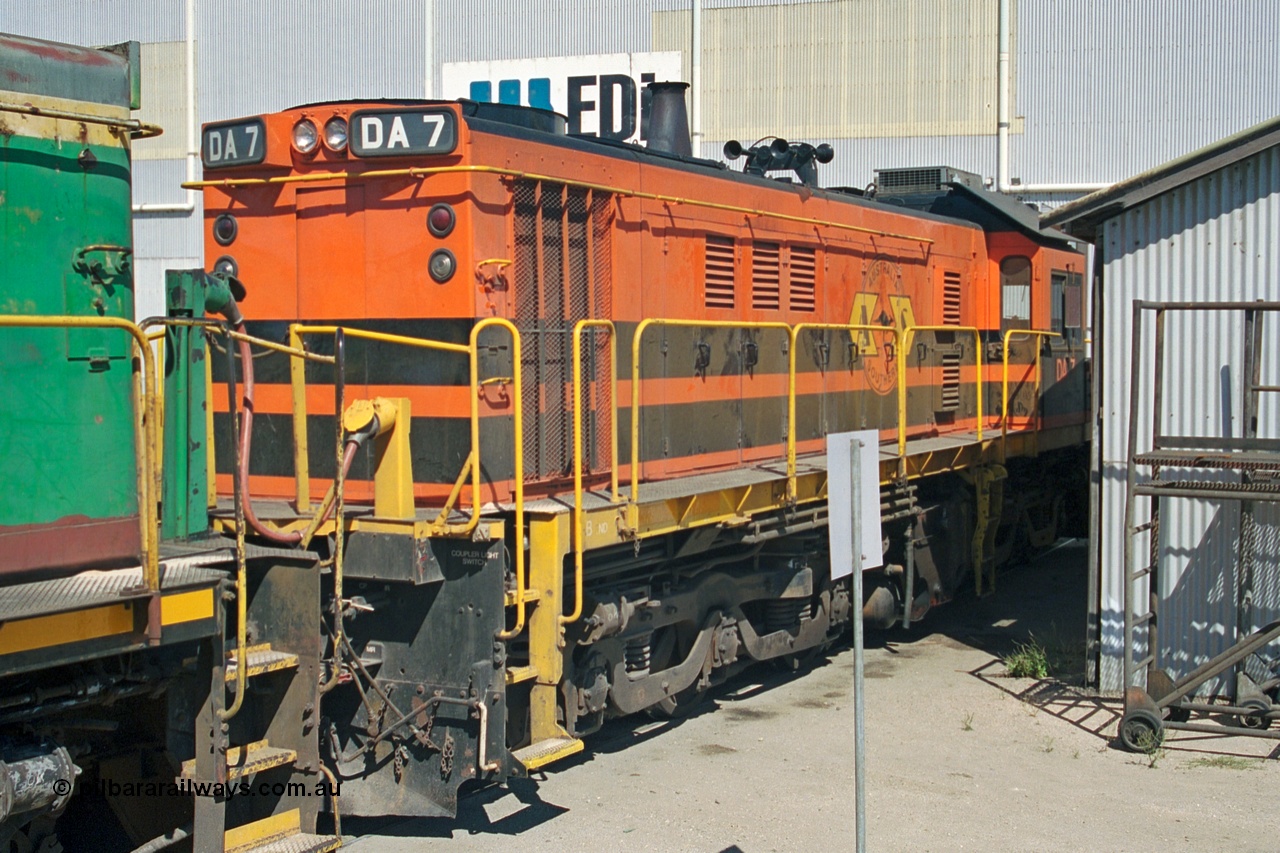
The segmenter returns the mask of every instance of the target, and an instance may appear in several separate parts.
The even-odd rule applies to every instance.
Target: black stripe
[[[641,460],[647,462],[785,444],[787,406],[785,396],[642,405]],[[824,437],[827,433],[865,429],[888,430],[897,426],[897,397],[870,392],[797,395],[796,408],[797,438],[802,442]],[[468,417],[413,417],[410,442],[416,483],[453,484],[470,449],[470,430]],[[255,414],[252,475],[294,476],[291,414]],[[481,419],[483,478],[486,482],[509,480],[513,475],[513,417],[495,416]],[[334,421],[331,415],[308,416],[309,470],[315,478],[332,478],[335,467]],[[908,423],[913,427],[937,422],[938,386],[927,386],[908,389]],[[230,472],[231,448],[228,414],[215,413],[216,461],[221,473]],[[630,460],[630,406],[618,410],[619,456],[622,465]],[[971,382],[960,387],[960,405],[953,416],[958,420],[972,419],[976,409],[976,391]],[[983,414],[993,418],[998,412],[1001,390],[999,382],[987,382]],[[372,480],[372,453],[367,447],[354,463],[351,478]],[[1084,410],[1064,399],[1052,408],[1056,414]],[[541,413],[546,428],[560,420],[551,413]],[[596,450],[595,457],[604,460],[607,452]],[[564,469],[563,477],[571,476],[572,468]],[[608,435],[601,432],[597,440],[606,441]],[[533,425],[525,423],[526,434]]]
[[[348,384],[469,386],[469,358],[463,354],[427,351],[410,346],[365,340],[347,335],[345,344],[346,380]],[[475,319],[437,319],[318,321],[313,325],[343,325],[352,328],[463,345],[467,345]],[[256,382],[264,384],[288,384],[290,380],[290,356],[270,350],[255,350],[254,369]],[[495,374],[502,368],[503,352],[509,376],[510,354],[509,336],[500,329],[490,329],[481,333],[481,341],[499,348],[497,360],[482,354],[482,373],[492,360]],[[277,343],[287,344],[290,321],[259,321],[246,322],[246,333]],[[335,373],[332,365],[307,362],[308,383],[331,384]],[[308,350],[323,355],[333,355],[333,335],[307,335],[304,342]],[[214,351],[213,356],[213,375],[215,383],[225,383],[227,362],[224,352]]]
[[[453,485],[471,448],[469,418],[412,417],[410,442],[415,482]],[[294,477],[292,416],[288,414],[258,413],[254,417],[251,475]],[[482,478],[487,481],[510,479],[513,472],[512,417],[489,417],[481,420]],[[335,424],[333,415],[309,415],[307,421],[309,470],[312,477],[322,479],[332,478],[336,469]],[[214,415],[216,465],[219,473],[230,473],[232,464],[231,427],[228,413],[220,412]],[[366,445],[353,463],[350,479],[371,480],[373,476],[372,448]]]

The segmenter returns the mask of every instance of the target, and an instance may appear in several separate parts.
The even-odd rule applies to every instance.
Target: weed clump
[[[1014,651],[1004,657],[1003,661],[1010,677],[1042,679],[1048,677],[1050,668],[1046,649],[1032,635],[1026,643],[1015,643]]]
[[[1234,755],[1220,755],[1216,756],[1198,758],[1186,763],[1188,768],[1203,767],[1233,770],[1252,770],[1261,769],[1261,762]]]

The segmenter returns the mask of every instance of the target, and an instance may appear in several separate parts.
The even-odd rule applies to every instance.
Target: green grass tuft
[[[1004,657],[1004,663],[1010,677],[1042,679],[1049,675],[1049,662],[1046,650],[1032,635],[1027,643],[1015,643],[1014,651]]]

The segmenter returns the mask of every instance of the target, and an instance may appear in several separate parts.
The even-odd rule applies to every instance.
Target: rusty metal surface
[[[0,67],[5,69],[2,88],[17,92],[129,107],[131,93],[128,61],[124,57],[99,50],[0,33]]]
[[[110,571],[86,571],[70,577],[0,587],[0,622],[71,611],[99,605],[116,603],[145,596],[141,566]],[[161,564],[161,590],[168,591],[216,584],[225,576],[222,572],[205,568]]]
[[[1189,467],[1223,469],[1239,471],[1280,471],[1280,456],[1275,453],[1255,452],[1223,452],[1160,450],[1158,451],[1140,454],[1134,458],[1139,464],[1174,467]]]
[[[104,519],[81,517],[66,518],[45,524],[9,525],[0,526],[0,549],[4,556],[0,560],[4,574],[39,571],[52,567],[109,567],[138,562],[141,550],[138,520],[136,515]]]

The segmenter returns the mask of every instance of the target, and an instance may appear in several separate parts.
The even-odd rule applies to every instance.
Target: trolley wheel
[[[1243,701],[1240,706],[1257,712],[1257,713],[1239,717],[1239,724],[1245,728],[1262,731],[1270,728],[1271,720],[1266,716],[1272,709],[1271,703],[1263,699],[1251,698]]]
[[[1119,730],[1119,738],[1123,746],[1131,752],[1147,752],[1156,748],[1163,742],[1164,728],[1159,716],[1144,708],[1136,708],[1125,714],[1120,723]]]

